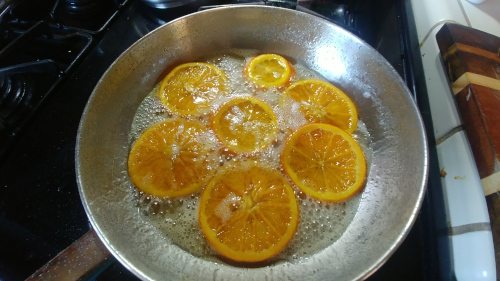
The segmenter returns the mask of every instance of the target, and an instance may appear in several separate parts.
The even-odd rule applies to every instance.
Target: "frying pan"
[[[126,267],[143,280],[262,280],[266,279],[313,280],[354,280],[366,278],[380,267],[400,245],[413,225],[422,202],[427,180],[428,160],[427,143],[421,118],[409,91],[398,74],[383,57],[367,44],[341,28],[320,18],[293,10],[262,6],[231,6],[203,11],[173,21],[151,32],[128,49],[113,63],[100,80],[92,93],[82,117],[77,137],[76,158],[77,179],[83,204],[93,227],[105,246]],[[322,75],[349,95],[357,106],[359,118],[366,126],[369,137],[368,149],[371,153],[368,169],[367,184],[362,193],[356,214],[342,235],[329,246],[309,257],[293,262],[282,262],[260,267],[239,267],[220,261],[206,260],[192,255],[171,242],[141,218],[130,185],[126,165],[130,146],[128,138],[134,114],[139,105],[168,68],[181,63],[192,61],[211,53],[232,48],[258,50],[262,52],[275,53],[296,59]]]

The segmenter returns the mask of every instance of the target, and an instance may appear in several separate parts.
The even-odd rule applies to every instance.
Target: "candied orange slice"
[[[212,120],[212,126],[217,136],[224,146],[235,152],[254,152],[263,148],[270,144],[274,140],[278,127],[277,119],[272,109],[265,103],[253,97],[240,97],[230,100],[222,105]]]
[[[279,86],[283,85],[289,81],[291,76],[293,72],[293,68],[289,62],[284,57],[274,54],[262,54],[251,59],[245,70],[245,72],[250,80],[256,84],[260,86]]]
[[[298,187],[306,193],[317,199],[329,201],[339,201],[347,199],[357,193],[365,185],[366,167],[365,159],[361,149],[351,135],[339,128],[328,124],[306,124],[293,133],[287,141],[281,159],[284,170]]]
[[[175,114],[182,115],[205,113],[210,110],[210,103],[217,95],[222,94],[226,91],[227,83],[227,78],[223,71],[216,67],[206,63],[194,62],[180,65],[173,69],[163,80],[159,88],[159,97],[168,110]]]
[[[210,140],[209,129],[197,121],[189,121],[182,118],[168,120],[154,125],[148,129],[136,140],[129,154],[128,165],[129,175],[133,184],[146,193],[159,197],[168,197],[173,198],[188,195],[198,191],[208,182],[213,175],[218,163],[212,153],[214,142]]]
[[[296,82],[287,88],[284,92],[280,102],[281,105],[287,103],[287,99],[292,99],[293,102],[298,102],[300,106],[299,110],[303,113],[305,118],[311,123],[325,123],[337,126],[349,133],[353,133],[356,129],[358,120],[356,107],[348,96],[332,84],[316,79],[308,79]]]
[[[232,260],[244,262],[254,262],[263,261],[276,255],[286,246],[293,237],[296,231],[299,219],[298,204],[291,186],[286,179],[278,170],[250,161],[232,163],[222,168],[208,184],[201,196],[199,210],[199,220],[203,234],[214,249],[222,255]]]

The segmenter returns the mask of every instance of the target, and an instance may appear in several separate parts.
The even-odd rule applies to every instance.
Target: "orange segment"
[[[266,260],[276,255],[285,247],[295,234],[297,228],[299,216],[298,205],[292,188],[284,176],[278,171],[260,164],[256,164],[252,161],[231,164],[222,169],[209,183],[203,192],[200,200],[199,215],[199,220],[203,234],[214,249],[224,256],[235,261],[254,262]]]
[[[281,101],[282,106],[286,101],[286,99],[290,99],[300,104],[300,110],[308,121],[312,123],[325,123],[337,126],[349,133],[353,133],[357,125],[357,110],[351,99],[344,94],[341,90],[329,83],[315,79],[308,79],[299,81],[293,84],[284,91]]]
[[[133,184],[146,193],[159,197],[176,197],[188,195],[200,190],[210,179],[218,165],[216,159],[211,152],[213,148],[213,142],[208,141],[208,129],[200,123],[179,118],[165,121],[152,126],[141,135],[134,144],[129,154],[128,165],[129,174]]]
[[[285,145],[282,155],[282,165],[285,171],[296,185],[306,193],[317,199],[332,201],[337,201],[344,200],[352,196],[356,193],[364,186],[366,173],[366,165],[363,153],[356,141],[346,132],[337,127],[327,124],[306,124],[292,134]]]
[[[276,116],[270,107],[260,100],[250,97],[235,98],[222,105],[214,117],[212,122],[212,126],[219,140],[229,149],[236,152],[253,152],[262,149],[271,143],[274,139],[278,129],[278,125]]]
[[[293,68],[289,62],[284,57],[274,54],[263,54],[253,58],[249,63],[245,71],[249,79],[259,86],[279,86],[283,85],[289,81],[291,76],[293,72]]]
[[[227,78],[223,71],[212,65],[205,63],[194,62],[180,65],[175,68],[165,77],[160,86],[159,91],[159,97],[168,110],[175,114],[184,115],[209,112],[210,107],[210,103],[219,93],[223,93],[226,89],[227,85]]]

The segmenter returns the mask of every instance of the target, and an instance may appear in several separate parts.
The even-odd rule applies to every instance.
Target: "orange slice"
[[[300,104],[300,110],[308,121],[312,123],[325,123],[337,126],[349,133],[353,133],[357,125],[357,110],[351,99],[344,94],[340,89],[329,83],[315,79],[309,79],[296,82],[287,88],[284,92],[280,102],[281,105],[285,104],[287,99],[291,98],[295,102]]]
[[[293,237],[296,231],[299,219],[298,205],[292,188],[285,177],[279,171],[251,161],[230,164],[217,173],[204,190],[200,199],[199,214],[199,220],[203,234],[214,249],[222,255],[232,260],[246,262],[256,262],[268,259],[279,253],[289,242]]]
[[[159,197],[175,197],[184,196],[199,191],[210,179],[218,165],[216,159],[211,152],[213,148],[213,142],[208,141],[209,137],[208,129],[199,122],[178,118],[165,121],[154,125],[145,131],[134,144],[129,154],[128,165],[129,175],[133,184],[146,193]]]
[[[270,144],[275,138],[278,128],[278,124],[276,116],[273,111],[268,105],[261,101],[252,97],[241,97],[233,99],[222,105],[212,120],[212,126],[217,136],[224,146],[235,152],[254,152],[263,148]]]
[[[281,158],[283,167],[285,171],[296,185],[307,194],[317,199],[329,201],[339,201],[344,200],[354,195],[364,186],[366,173],[366,165],[363,153],[356,141],[348,133],[337,127],[327,124],[308,124],[301,127],[291,135],[287,141]]]
[[[185,115],[201,113],[207,113],[210,109],[210,102],[219,94],[225,92],[227,85],[227,78],[223,71],[216,67],[206,63],[194,62],[180,65],[173,69],[164,79],[160,85],[159,92],[159,97],[168,110],[175,114],[181,115]]]
[[[279,86],[283,85],[289,81],[291,76],[293,72],[293,68],[289,62],[284,57],[274,54],[262,54],[251,59],[245,70],[245,72],[250,80],[256,84],[260,86]]]

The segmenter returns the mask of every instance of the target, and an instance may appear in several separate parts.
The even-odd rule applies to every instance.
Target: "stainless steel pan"
[[[428,164],[426,137],[420,115],[402,79],[383,57],[361,40],[337,26],[317,17],[287,9],[257,6],[239,6],[213,9],[186,16],[165,25],[147,35],[124,52],[105,73],[94,90],[82,117],[78,135],[76,153],[77,176],[82,200],[93,227],[111,253],[126,267],[142,279],[151,280],[248,280],[280,279],[301,280],[352,280],[365,278],[379,268],[399,246],[412,226],[421,205],[426,184]],[[140,218],[134,199],[130,192],[126,165],[129,149],[128,135],[133,116],[139,104],[150,91],[166,68],[184,62],[193,61],[209,53],[230,48],[256,49],[265,52],[277,53],[300,60],[349,94],[357,105],[359,117],[366,125],[371,141],[369,145],[372,155],[366,187],[355,217],[341,237],[324,250],[307,259],[255,268],[242,268],[194,257],[173,244]]]

